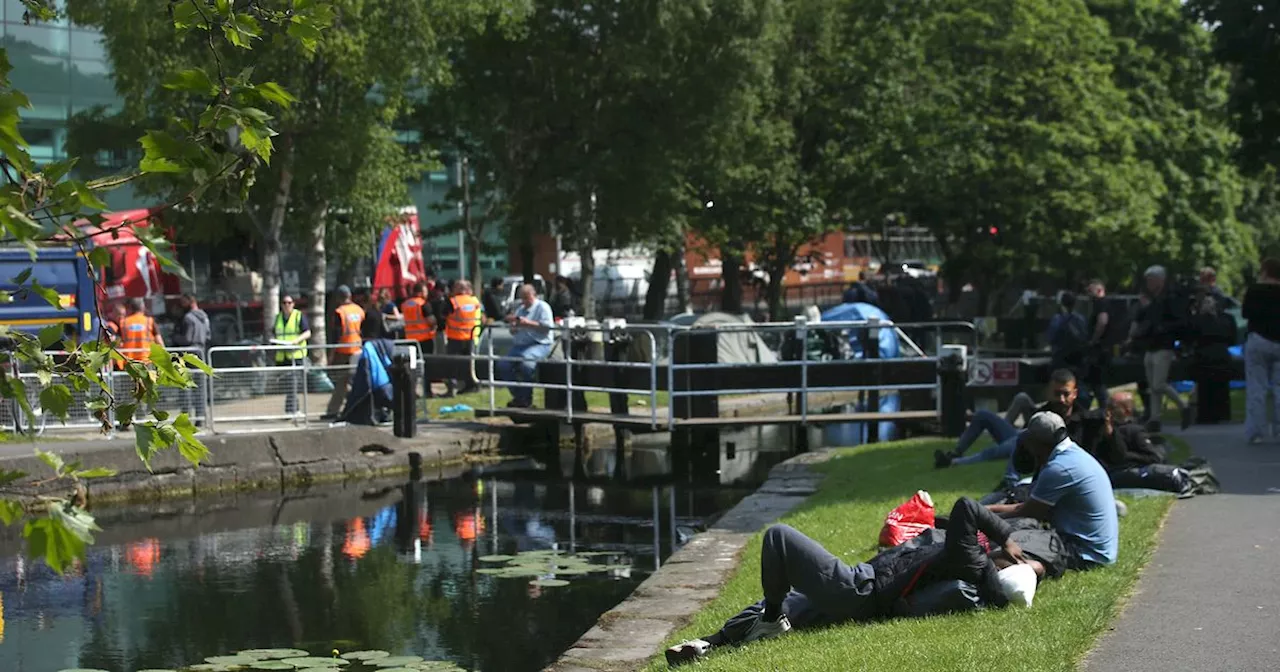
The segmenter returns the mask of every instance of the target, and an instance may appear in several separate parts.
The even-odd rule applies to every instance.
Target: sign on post
[[[973,361],[969,369],[969,379],[968,384],[972,386],[1017,386],[1019,377],[1019,361],[1015,359],[979,359]]]

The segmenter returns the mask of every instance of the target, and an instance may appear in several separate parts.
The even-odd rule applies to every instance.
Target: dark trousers
[[[433,373],[432,368],[428,362],[424,361],[422,372],[423,384],[423,396],[430,399],[434,396],[431,385],[433,377]],[[426,341],[418,341],[418,345],[420,350],[420,354],[424,357],[435,354],[435,340],[428,340]]]
[[[477,381],[475,380],[472,361],[454,360],[449,363],[450,374],[447,386],[450,391],[457,390],[460,384],[462,390],[469,391],[477,386]],[[472,357],[474,341],[469,340],[465,341],[446,341],[445,355]]]
[[[297,396],[300,384],[305,384],[305,381],[299,381],[302,375],[302,359],[288,359],[275,363],[279,367],[288,367],[292,369],[284,374],[287,380],[281,382],[281,386],[285,391],[285,414],[292,415],[297,413],[299,409]]]
[[[815,627],[848,621],[869,620],[881,616],[875,593],[876,572],[869,562],[851,566],[831,554],[817,542],[789,526],[780,523],[766,530],[762,546],[761,578],[764,600],[750,606],[727,621],[719,632],[704,639],[714,645],[735,644],[741,641],[751,626],[770,605],[776,605],[795,628]],[[980,585],[992,562],[978,541],[979,522],[986,510],[970,498],[961,498],[954,506],[948,519],[945,548],[941,556],[929,569],[931,580],[959,580]]]
[[[207,376],[202,372],[191,368],[191,377],[195,387],[178,389],[179,405],[179,412],[185,411],[193,422],[198,420],[204,421],[206,413],[207,385],[206,380]]]

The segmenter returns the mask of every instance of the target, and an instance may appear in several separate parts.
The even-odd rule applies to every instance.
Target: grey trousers
[[[1244,350],[1246,373],[1246,416],[1245,427],[1246,437],[1250,439],[1261,439],[1275,434],[1276,427],[1275,422],[1280,422],[1280,343],[1268,339],[1255,333],[1250,333],[1246,342]],[[1274,411],[1273,419],[1268,422],[1267,411],[1267,395],[1270,391],[1273,397]]]
[[[1159,420],[1163,407],[1163,396],[1169,396],[1179,409],[1186,409],[1187,403],[1169,382],[1168,378],[1175,355],[1174,350],[1157,350],[1144,354],[1144,370],[1150,389],[1151,401],[1150,420]]]

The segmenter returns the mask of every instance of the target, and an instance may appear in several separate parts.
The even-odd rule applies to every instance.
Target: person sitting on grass
[[[1031,540],[1019,539],[1028,549],[1060,549],[1061,558],[1040,557],[1052,577],[1068,570],[1080,570],[1114,564],[1119,552],[1118,536],[1119,532],[1117,508],[1109,476],[1100,463],[1071,439],[1067,423],[1054,412],[1041,412],[1033,416],[1021,436],[1018,452],[1027,454],[1034,462],[1037,472],[1026,501],[987,505],[991,513],[1010,519],[1029,518],[1049,523],[1052,529],[1030,530]]]
[[[1024,551],[1015,539],[1021,532],[971,499],[963,497],[956,502],[945,522],[946,531],[931,530],[911,541],[878,554],[866,562],[850,566],[809,537],[785,524],[773,525],[765,532],[761,554],[761,584],[765,598],[728,620],[718,633],[672,646],[665,653],[668,664],[673,666],[698,660],[716,648],[776,637],[792,629],[824,626],[848,621],[866,621],[913,614],[912,597],[940,584],[966,582],[985,605],[1004,606],[1011,602],[1030,607],[1037,579],[1048,571],[1039,559]],[[984,533],[994,548],[989,552],[982,547],[977,533]]]
[[[1144,425],[1135,421],[1135,406],[1132,392],[1118,392],[1109,398],[1105,411],[1105,423],[1101,438],[1089,450],[1108,473],[1131,468],[1163,463],[1166,457],[1166,452],[1163,446],[1153,443]]]
[[[956,449],[951,453],[935,451],[935,464],[937,468],[1003,459],[1009,460],[1010,464],[1006,472],[1006,485],[1016,484],[1019,478],[1012,458],[1020,433],[1010,424],[993,414],[984,417],[981,413],[975,415],[974,421],[958,441]],[[1076,376],[1069,369],[1058,369],[1051,372],[1048,390],[1048,401],[1036,408],[1036,413],[1048,411],[1056,413],[1065,420],[1070,437],[1079,445],[1091,447],[1102,431],[1103,410],[1087,410],[1078,403],[1078,388]],[[990,432],[996,443],[971,456],[963,454],[985,429]],[[981,418],[983,425],[974,430]]]

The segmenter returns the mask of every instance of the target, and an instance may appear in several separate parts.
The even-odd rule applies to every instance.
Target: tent
[[[726,330],[717,337],[718,361],[722,363],[774,363],[778,361],[777,355],[762,341],[757,333],[752,330]],[[753,324],[752,320],[746,316],[737,316],[721,312],[713,312],[702,315],[692,322],[692,328],[715,328],[726,326]]]
[[[413,284],[426,279],[426,271],[422,256],[422,246],[419,234],[419,221],[416,210],[405,210],[390,226],[383,231],[379,240],[374,272],[373,285],[374,290],[390,289],[398,299],[410,296]]]
[[[885,312],[875,305],[864,303],[845,303],[824,311],[821,316],[823,322],[839,322],[877,319],[886,324],[892,324],[892,321]],[[879,334],[879,357],[884,358],[895,358],[899,356],[899,337],[895,329],[880,329]],[[862,349],[859,330],[850,330],[848,336],[849,344],[855,359],[862,358]]]
[[[882,323],[892,326],[892,321],[885,312],[876,306],[866,303],[845,303],[822,312],[822,322],[841,322],[877,319]],[[896,330],[891,328],[879,329],[878,342],[879,358],[899,358],[899,338]],[[879,412],[884,413],[900,411],[900,398],[898,393],[882,393],[879,402]],[[860,359],[864,356],[861,342],[862,332],[858,329],[849,329],[848,340],[852,358]],[[897,436],[896,421],[881,421],[879,428],[879,440],[891,440]],[[865,441],[865,430],[860,423],[856,423],[855,431],[859,437],[856,442]],[[828,435],[843,431],[839,426],[826,429]],[[860,406],[857,411],[865,411]]]

